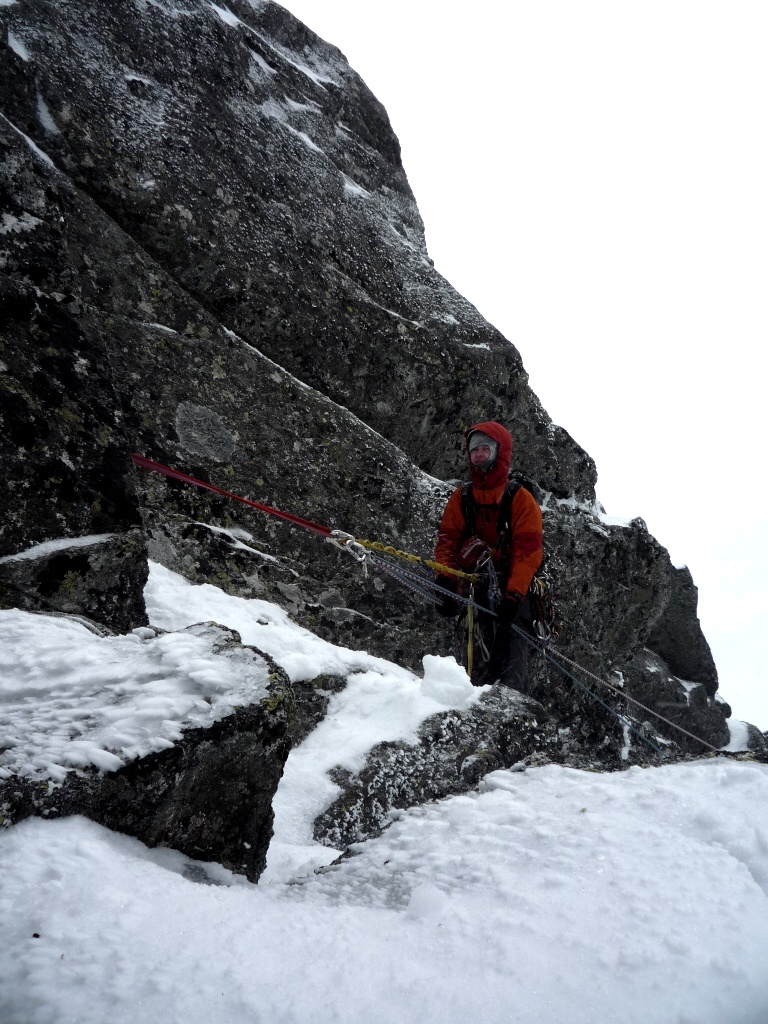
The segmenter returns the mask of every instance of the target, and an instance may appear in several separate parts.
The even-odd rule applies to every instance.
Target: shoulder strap
[[[516,495],[523,485],[520,481],[510,481],[507,485],[501,499],[497,530],[498,529],[499,537],[505,537],[502,547],[507,544],[511,531],[511,511],[513,502]]]
[[[473,492],[472,481],[462,484],[461,493],[461,508],[467,531],[472,535],[475,531],[475,524],[477,508]]]

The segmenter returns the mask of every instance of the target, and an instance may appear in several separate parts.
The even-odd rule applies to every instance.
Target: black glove
[[[507,630],[514,624],[520,612],[521,606],[521,599],[518,597],[511,597],[507,596],[502,600],[501,605],[497,614],[497,621],[500,628]]]
[[[459,610],[459,604],[452,596],[456,589],[456,581],[453,579],[448,579],[444,577],[439,577],[437,581],[444,589],[452,591],[449,593],[438,592],[437,596],[441,599],[440,604],[434,605],[438,614],[444,617],[451,617],[457,614]]]

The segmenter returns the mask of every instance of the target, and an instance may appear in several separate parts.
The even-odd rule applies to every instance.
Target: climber
[[[496,618],[478,611],[474,633],[478,641],[471,676],[474,685],[497,683],[529,693],[528,658],[530,644],[512,626],[531,631],[532,609],[528,591],[534,576],[542,561],[542,514],[536,500],[529,490],[508,480],[512,451],[512,436],[497,422],[481,422],[470,428],[465,435],[472,482],[453,491],[443,512],[435,553],[435,561],[451,568],[474,572],[490,557],[498,581],[501,598]],[[446,593],[437,609],[442,616],[453,616],[463,611],[462,606]],[[455,578],[439,573],[436,581],[455,594],[464,585]],[[478,604],[488,607],[491,596],[487,591],[476,595]]]

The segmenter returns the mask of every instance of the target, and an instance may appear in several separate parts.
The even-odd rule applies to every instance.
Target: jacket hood
[[[512,436],[506,428],[494,421],[476,423],[464,433],[467,444],[471,434],[476,431],[480,431],[498,443],[498,450],[496,460],[488,471],[484,473],[470,465],[470,469],[473,486],[485,490],[493,488],[506,481],[510,471],[513,443]]]

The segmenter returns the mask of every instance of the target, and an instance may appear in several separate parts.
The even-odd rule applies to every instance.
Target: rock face
[[[338,768],[333,780],[342,787],[342,795],[315,820],[314,839],[335,848],[344,849],[381,831],[391,820],[390,812],[471,789],[489,772],[510,767],[530,754],[555,750],[558,746],[555,726],[538,703],[510,689],[494,687],[469,711],[441,713],[422,723],[417,744],[383,743],[371,751],[362,770],[354,776]]]
[[[197,860],[216,861],[256,882],[266,864],[267,849],[272,835],[272,802],[290,747],[287,724],[292,713],[292,691],[287,677],[266,654],[241,645],[236,632],[217,626],[209,627],[214,653],[234,661],[248,660],[269,677],[269,693],[260,700],[245,705],[204,728],[188,728],[170,748],[133,759],[115,771],[100,772],[94,768],[68,772],[61,783],[52,784],[46,779],[16,775],[0,782],[0,824],[7,826],[32,815],[49,817],[82,814],[111,829],[139,838],[149,846],[170,846]]]
[[[704,686],[708,696],[713,697],[717,691],[718,681],[717,672],[709,646],[701,631],[697,615],[698,593],[687,566],[674,570],[672,577],[672,592],[662,614],[657,621],[648,638],[648,645],[661,656],[675,675],[687,680],[696,680]]]
[[[178,7],[166,0],[104,4],[91,0],[26,0],[1,6],[0,119],[1,260],[4,323],[0,356],[0,441],[7,484],[0,498],[0,601],[84,613],[122,629],[145,622],[141,593],[148,555],[191,578],[278,602],[322,636],[414,665],[425,651],[448,650],[451,636],[422,603],[377,574],[366,580],[350,559],[312,536],[205,492],[130,468],[131,450],[255,500],[426,556],[432,549],[440,513],[455,479],[463,475],[462,429],[479,419],[500,419],[515,435],[515,462],[540,488],[548,547],[566,627],[559,649],[598,674],[626,680],[627,692],[648,693],[646,649],[665,661],[654,700],[678,702],[680,717],[718,743],[724,734],[724,705],[715,704],[716,674],[695,614],[695,589],[680,577],[640,519],[625,528],[605,524],[594,502],[594,462],[547,415],[530,389],[519,353],[434,271],[387,114],[340,54],[270,0],[231,0],[227,9],[199,0]],[[620,722],[586,710],[585,696],[545,664],[537,669],[534,695],[563,720],[563,748],[597,746],[613,760],[626,739]],[[703,687],[706,715],[681,704],[679,678]],[[23,562],[17,556],[51,540],[62,548]],[[66,541],[107,536],[94,546],[72,547]]]

